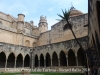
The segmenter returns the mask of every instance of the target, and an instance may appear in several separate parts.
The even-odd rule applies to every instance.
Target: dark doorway
[[[79,49],[77,53],[78,62],[78,66],[85,66],[85,60],[84,55],[81,49]]]
[[[15,56],[12,52],[8,57],[7,66],[9,68],[14,68],[15,62]]]
[[[70,49],[68,53],[68,65],[71,66],[76,66],[76,58],[74,52]]]
[[[52,59],[52,65],[54,66],[58,66],[58,57],[56,52],[53,52]]]
[[[40,56],[40,67],[44,67],[44,57],[42,53]]]
[[[65,53],[63,52],[65,51],[61,51],[60,54],[60,66],[67,66],[67,62]]]
[[[51,66],[51,62],[50,55],[48,52],[46,55],[46,67],[47,67]]]
[[[39,56],[35,55],[35,67],[38,67],[38,57]]]
[[[30,67],[30,58],[28,54],[27,54],[24,59],[24,67]]]
[[[4,52],[1,52],[0,55],[0,68],[4,68],[5,66],[6,60],[6,56]]]
[[[23,63],[23,58],[22,54],[19,54],[17,57],[16,63],[16,67],[22,67]]]

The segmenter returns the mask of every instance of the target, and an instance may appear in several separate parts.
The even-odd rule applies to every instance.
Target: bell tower
[[[42,33],[48,31],[48,24],[46,18],[47,17],[40,16],[40,20],[38,26],[39,24],[39,29],[40,33]]]

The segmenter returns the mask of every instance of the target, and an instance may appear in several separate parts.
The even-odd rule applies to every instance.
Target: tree
[[[63,16],[59,14],[57,15],[63,19],[61,20],[64,20],[68,23],[66,24],[65,25],[63,29],[66,30],[68,26],[71,31],[76,41],[82,50],[83,54],[84,52],[84,57],[86,60],[85,59],[85,63],[87,70],[86,75],[88,75],[88,64],[87,59],[88,61],[86,53],[83,48],[81,44],[76,37],[76,36],[72,28],[72,24],[69,20],[70,16],[70,10],[67,11],[66,8],[64,12],[62,9],[63,15]]]
[[[72,24],[69,20],[70,16],[70,10],[67,11],[66,8],[64,12],[62,9],[63,15],[63,16],[59,14],[57,15],[63,19],[61,20],[64,20],[68,23],[66,24],[65,25],[63,29],[66,30],[67,28],[68,26],[71,31],[74,37],[78,44],[79,44],[80,48],[82,48],[82,45],[81,45],[76,37],[76,36],[72,28]]]

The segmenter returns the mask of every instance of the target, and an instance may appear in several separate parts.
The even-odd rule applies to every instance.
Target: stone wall
[[[59,59],[59,55],[61,51],[64,51],[67,57],[68,54],[67,54],[70,49],[72,49],[76,56],[77,56],[77,53],[79,49],[80,48],[75,39],[71,39],[73,40],[69,40],[61,42],[55,43],[48,45],[39,46],[32,48],[35,49],[34,53],[32,54],[36,55],[37,54],[40,60],[40,55],[43,54],[44,56],[44,60],[47,53],[51,54],[50,55],[50,58],[52,58],[53,51],[54,52],[56,52],[58,56]],[[78,40],[81,44],[85,51],[87,48],[87,40],[88,40],[87,36],[85,37],[79,38]],[[50,46],[50,47],[49,48],[49,46]]]
[[[38,42],[38,46],[49,44],[48,40],[49,41],[51,42],[49,43],[54,43],[62,41],[71,40],[69,39],[74,39],[74,38],[70,30],[71,29],[68,29],[64,31],[63,28],[66,23],[66,21],[61,21],[52,26],[50,31],[45,32],[41,34],[40,34]],[[88,14],[84,14],[82,15],[81,15],[70,17],[70,22],[72,22],[73,26],[72,25],[73,29],[73,30],[75,34],[77,37],[78,38],[82,37],[87,36],[88,32],[88,28],[83,26],[88,24]]]

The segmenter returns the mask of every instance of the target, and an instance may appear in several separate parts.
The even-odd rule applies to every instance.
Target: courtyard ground
[[[85,74],[77,73],[64,73],[52,72],[31,72],[30,75],[83,75]],[[21,73],[1,73],[0,75],[21,75]]]

